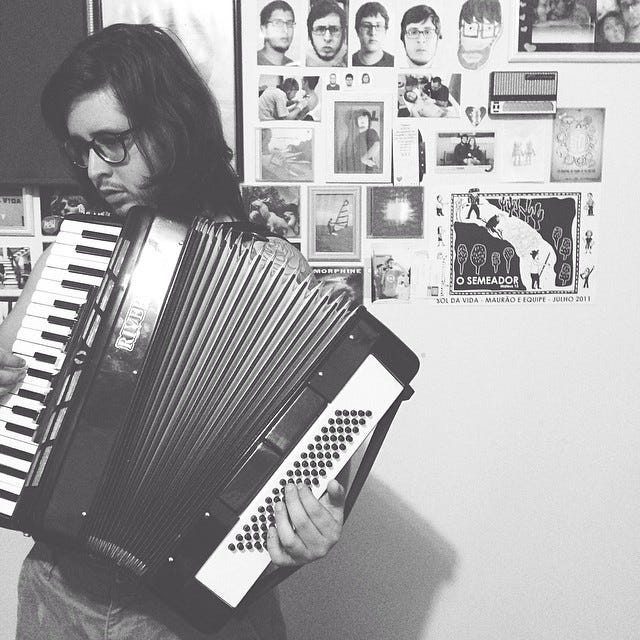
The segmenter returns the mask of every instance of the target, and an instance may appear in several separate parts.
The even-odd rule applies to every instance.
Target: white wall
[[[374,309],[422,358],[422,368],[414,384],[416,395],[401,410],[337,549],[326,559],[301,570],[280,587],[292,640],[636,640],[640,635],[640,500],[640,404],[636,391],[640,358],[638,273],[640,128],[637,121],[640,98],[640,67],[629,64],[560,65],[560,106],[606,106],[606,135],[600,228],[597,303],[586,306],[455,308],[417,303]],[[17,575],[29,543],[18,533],[2,531],[0,535],[0,640],[9,640],[14,635]],[[496,68],[507,68],[505,38],[494,51]]]

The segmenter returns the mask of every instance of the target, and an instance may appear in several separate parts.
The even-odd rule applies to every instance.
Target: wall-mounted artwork
[[[544,61],[601,62],[614,61],[640,61],[640,0],[519,0],[519,10],[514,10],[510,41],[510,59],[529,62]]]
[[[34,231],[34,222],[33,199],[32,195],[27,191],[15,186],[0,186],[0,235],[10,236],[23,235],[33,235]]]

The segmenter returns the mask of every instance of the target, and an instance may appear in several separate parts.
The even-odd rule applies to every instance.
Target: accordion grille
[[[141,576],[166,560],[186,529],[202,516],[240,460],[285,403],[304,382],[333,338],[341,331],[350,316],[347,300],[334,300],[308,277],[301,279],[282,254],[272,250],[270,243],[257,242],[198,218],[190,231],[142,371],[132,408],[118,438],[112,459],[84,528],[89,548]]]

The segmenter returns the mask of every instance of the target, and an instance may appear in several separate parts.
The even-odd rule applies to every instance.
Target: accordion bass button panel
[[[42,275],[34,292],[13,346],[13,352],[27,360],[27,374],[20,388],[4,399],[0,409],[0,515],[12,516],[23,488],[38,445],[32,441],[37,427],[38,419],[57,374],[63,366],[67,346],[82,305],[86,302],[90,288],[100,285],[121,230],[121,225],[66,219],[51,249]]]
[[[336,477],[361,444],[365,442],[378,422],[403,391],[403,387],[375,356],[369,355],[334,399],[328,405],[241,515],[237,523],[197,573],[195,578],[229,606],[236,607],[269,564],[271,558],[266,550],[266,531],[274,521],[273,504],[282,500],[287,483],[303,481],[317,498],[323,494],[330,480]]]

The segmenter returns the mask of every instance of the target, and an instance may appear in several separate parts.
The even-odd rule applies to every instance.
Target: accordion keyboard
[[[38,418],[54,380],[64,361],[66,346],[81,309],[93,287],[99,287],[122,227],[111,223],[84,222],[68,219],[63,222],[20,327],[12,351],[27,361],[27,374],[19,389],[4,398],[0,407],[0,514],[11,516],[22,490],[38,446],[32,439],[36,431]]]
[[[197,573],[195,578],[230,606],[236,607],[270,562],[270,557],[266,549],[266,537],[268,528],[275,520],[273,513],[275,504],[282,499],[287,483],[305,482],[317,498],[323,494],[329,482],[337,476],[361,444],[365,442],[378,422],[403,391],[403,387],[375,357],[370,355],[326,408],[240,516],[239,520]]]

